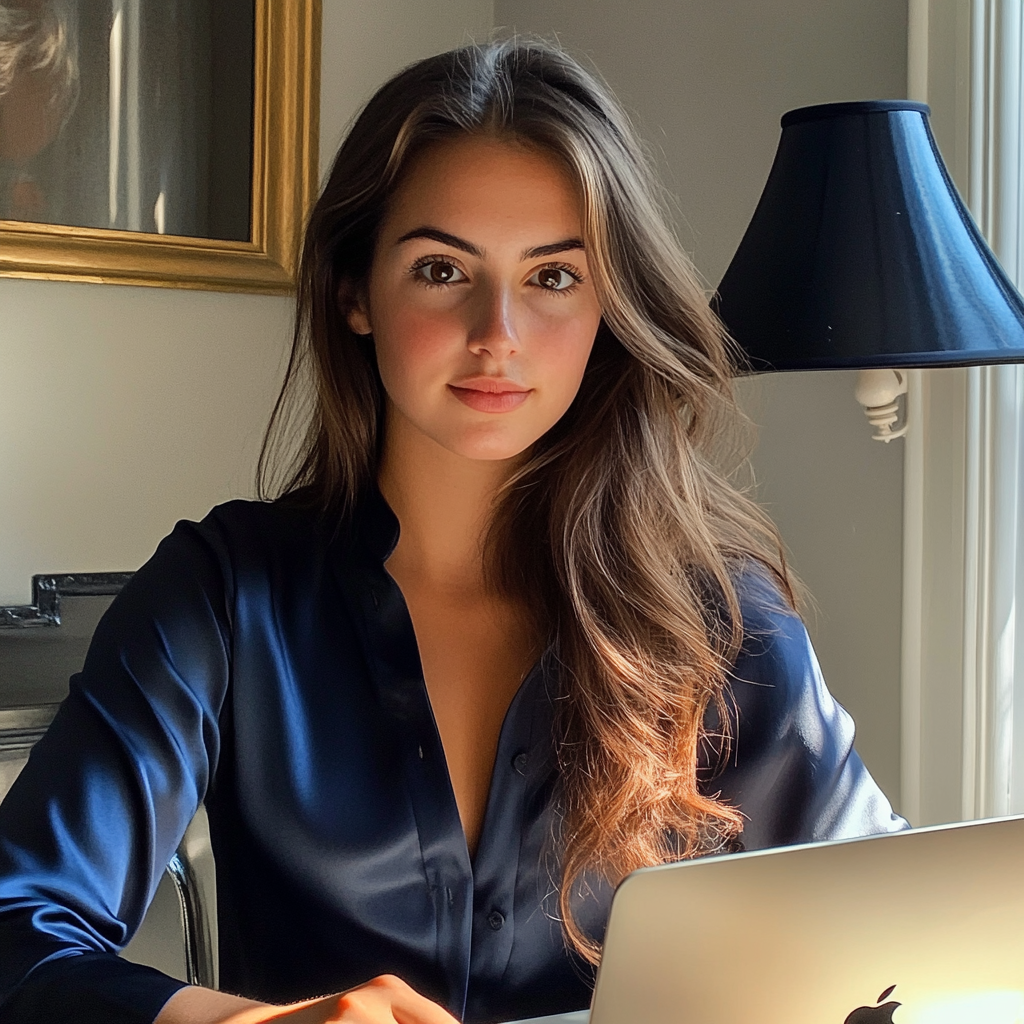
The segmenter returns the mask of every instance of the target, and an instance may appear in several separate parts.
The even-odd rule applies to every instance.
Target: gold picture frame
[[[255,0],[254,22],[253,133],[250,238],[245,242],[6,220],[0,220],[0,276],[227,291],[281,294],[293,291],[302,226],[317,190],[321,11],[321,0]]]

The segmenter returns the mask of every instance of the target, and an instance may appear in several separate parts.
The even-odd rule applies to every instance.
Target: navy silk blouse
[[[470,858],[423,680],[413,628],[401,592],[383,565],[398,539],[398,521],[376,489],[369,490],[348,527],[332,536],[312,515],[284,505],[237,501],[215,508],[201,523],[181,522],[115,600],[97,629],[82,672],[0,809],[0,1021],[150,1022],[182,983],[115,956],[139,926],[164,868],[201,800],[206,802],[217,869],[221,988],[270,1002],[286,1002],[349,988],[381,973],[394,973],[468,1022],[499,1021],[588,1006],[593,973],[564,948],[556,911],[558,870],[551,837],[558,830],[551,706],[559,684],[551,648],[522,682],[503,723],[478,852]],[[852,749],[853,723],[825,688],[804,627],[760,576],[747,574],[740,587],[746,639],[731,682],[738,714],[730,763],[706,787],[736,804],[747,818],[742,844],[748,849],[906,828]],[[591,935],[601,936],[612,891],[597,882],[578,910]]]

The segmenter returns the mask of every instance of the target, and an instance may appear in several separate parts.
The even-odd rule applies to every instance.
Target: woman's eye
[[[563,269],[555,267],[547,267],[539,269],[529,280],[530,283],[550,291],[563,291],[572,287],[579,279]]]
[[[465,279],[464,273],[453,264],[442,260],[427,262],[416,269],[421,278],[431,284],[446,284],[455,283]]]

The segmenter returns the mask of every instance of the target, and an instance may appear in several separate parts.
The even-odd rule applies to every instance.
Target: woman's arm
[[[153,1024],[262,1024],[269,1021],[280,1021],[284,1024],[411,1024],[456,1024],[456,1019],[440,1006],[420,995],[396,976],[382,975],[343,993],[286,1006],[271,1006],[202,988],[190,987],[181,990],[171,997]]]
[[[190,986],[178,990],[167,1002],[156,1017],[154,1024],[244,1024],[269,1019],[258,1014],[271,1012],[267,1005],[240,997],[199,987]]]
[[[219,752],[218,716],[229,678],[228,560],[214,524],[180,524],[115,600],[97,628],[82,673],[71,680],[70,693],[0,807],[0,1022],[75,1020],[150,1021],[183,983],[117,956],[141,922],[162,873],[213,777]]]

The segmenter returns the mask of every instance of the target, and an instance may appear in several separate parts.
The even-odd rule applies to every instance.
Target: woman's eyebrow
[[[521,259],[531,259],[554,255],[559,253],[576,250],[584,250],[584,242],[578,238],[570,238],[556,242],[528,249],[523,252]]]
[[[421,226],[409,231],[396,240],[396,245],[415,239],[429,239],[460,250],[479,258],[483,257],[484,251],[472,243],[442,230],[428,226]]]
[[[407,232],[397,239],[395,244],[399,245],[408,241],[418,239],[432,240],[465,252],[478,258],[484,258],[485,251],[471,242],[452,234],[430,226],[421,226]],[[540,258],[574,250],[585,250],[583,240],[574,237],[526,249],[521,255],[520,260]]]

